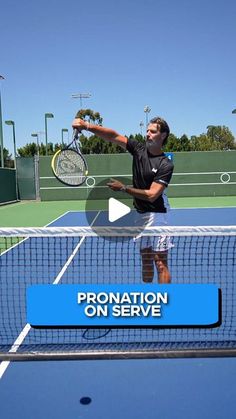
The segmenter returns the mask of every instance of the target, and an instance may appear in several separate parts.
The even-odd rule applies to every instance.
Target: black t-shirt
[[[146,143],[142,143],[134,139],[129,139],[127,143],[127,151],[131,153],[133,157],[133,187],[139,189],[149,189],[152,183],[155,182],[163,184],[167,187],[171,179],[174,167],[172,162],[162,153],[161,155],[155,156],[149,153]],[[167,212],[168,204],[168,200],[163,192],[153,203],[140,199],[134,198],[134,205],[138,212],[158,212],[163,213]]]

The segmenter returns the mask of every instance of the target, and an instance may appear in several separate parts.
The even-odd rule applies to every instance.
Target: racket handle
[[[74,139],[78,140],[80,132],[76,127],[73,131],[73,135]]]

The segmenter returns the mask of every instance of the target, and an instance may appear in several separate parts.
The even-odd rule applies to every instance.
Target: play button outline
[[[131,212],[131,211],[130,207],[118,200],[114,198],[109,198],[108,207],[108,218],[110,223],[114,222],[123,217]]]

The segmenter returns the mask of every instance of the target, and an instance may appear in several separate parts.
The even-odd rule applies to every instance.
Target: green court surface
[[[51,201],[47,202],[33,201],[23,201],[13,204],[0,206],[0,227],[22,227],[45,226],[68,211],[85,211],[86,201]],[[170,204],[172,208],[205,208],[228,207],[236,207],[236,196],[226,196],[222,197],[201,197],[179,198],[170,198]],[[96,200],[94,203],[94,210],[107,210],[107,201],[102,201]],[[132,200],[125,200],[126,203],[132,207]],[[224,220],[222,220],[222,224],[224,224]]]

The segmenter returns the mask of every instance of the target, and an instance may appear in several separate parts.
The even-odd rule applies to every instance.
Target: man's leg
[[[153,251],[151,247],[142,249],[141,248],[142,266],[142,276],[143,282],[147,283],[151,283],[153,281],[154,273],[154,256]]]
[[[158,282],[162,284],[167,284],[171,282],[171,276],[168,267],[168,251],[164,251],[160,252],[156,252],[154,253],[154,257],[155,265],[157,270],[158,276]]]

